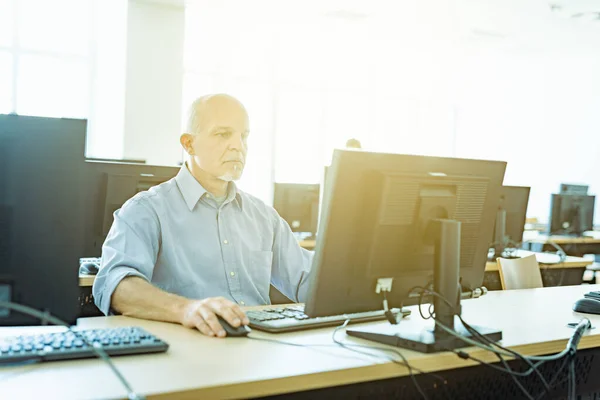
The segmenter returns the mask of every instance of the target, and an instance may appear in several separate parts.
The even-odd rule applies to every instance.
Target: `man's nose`
[[[239,133],[235,133],[237,134],[232,135],[229,145],[230,150],[236,150],[240,152],[245,153],[246,148],[246,144],[242,136],[243,135]]]

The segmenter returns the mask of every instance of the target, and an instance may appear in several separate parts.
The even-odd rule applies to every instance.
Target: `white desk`
[[[171,346],[166,354],[120,357],[113,360],[137,391],[155,398],[207,399],[218,398],[230,399],[270,395],[406,376],[407,368],[384,361],[375,361],[370,357],[358,355],[337,347],[301,348],[240,338],[219,339],[204,337],[200,333],[172,324],[138,320],[119,316],[80,319],[78,326],[85,328],[99,328],[129,325],[138,325],[169,342]],[[566,323],[577,321],[583,316],[571,310],[572,303],[591,290],[600,290],[600,285],[557,287],[518,291],[491,292],[479,299],[463,301],[463,315],[468,322],[502,328],[504,336],[503,344],[525,354],[546,354],[562,350],[572,332]],[[124,390],[105,364],[95,359],[49,363],[0,369],[0,392],[4,398],[17,398],[80,399],[125,397]],[[451,353],[423,354],[401,349],[412,365],[427,371],[443,371],[475,365]],[[305,344],[331,344],[331,328],[276,335],[253,331],[251,335]],[[600,329],[595,329],[583,336],[579,349],[600,347]],[[490,362],[498,361],[494,356],[484,351],[473,349],[473,354]],[[4,335],[25,332],[28,328],[0,328],[0,334]],[[348,337],[340,331],[340,338],[348,341],[367,344],[374,343]],[[589,316],[595,326],[600,326],[600,316]],[[418,312],[414,311],[410,318],[419,318]]]

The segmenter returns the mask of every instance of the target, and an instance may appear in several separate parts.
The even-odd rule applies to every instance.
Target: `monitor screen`
[[[0,115],[0,298],[47,311],[68,323],[74,323],[79,313],[78,267],[84,244],[83,238],[84,226],[84,156],[86,127],[86,120],[46,118],[11,115]],[[38,320],[12,311],[0,310],[0,325],[22,325],[39,324]]]
[[[289,225],[293,232],[304,232],[315,236],[317,229],[317,225],[319,210],[319,195],[320,189],[318,184],[275,183],[274,190],[274,208],[279,214]]]
[[[413,286],[427,286],[433,279],[434,245],[428,241],[429,223],[435,219],[448,219],[460,222],[460,277],[463,287],[476,288],[482,284],[489,244],[492,240],[494,225],[506,163],[501,162],[336,150],[328,174],[328,181],[316,248],[306,309],[308,315],[319,316],[381,309],[381,297],[375,293],[376,281],[381,278],[393,277],[393,286],[389,297],[390,307],[417,301],[405,298]]]
[[[501,190],[499,208],[505,211],[505,234],[509,241],[513,242],[513,245],[521,242],[523,238],[528,202],[530,191],[530,187],[509,186],[502,186]]]
[[[563,235],[580,235],[584,232],[593,230],[593,224],[595,200],[595,196],[587,195],[578,195],[552,194],[551,201],[550,228],[550,234]]]
[[[157,166],[126,163],[88,161],[86,163],[86,197],[88,205],[86,223],[85,257],[100,257],[103,243],[113,223],[113,213],[138,192],[147,190],[176,176],[180,167]]]

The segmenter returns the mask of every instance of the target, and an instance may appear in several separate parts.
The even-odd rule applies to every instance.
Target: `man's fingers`
[[[227,309],[231,310],[240,321],[240,323],[245,325],[249,324],[249,320],[241,308],[236,304],[224,298],[216,298],[212,305],[214,311],[218,314],[225,318],[231,325],[232,321],[226,318],[224,314]],[[234,326],[239,326],[238,324]]]
[[[218,314],[230,324],[234,327],[239,327],[242,323],[242,321],[232,309],[225,306],[219,309]]]
[[[201,308],[200,313],[209,327],[217,336],[221,337],[225,337],[226,333],[225,331],[218,321],[218,320],[213,311],[205,308]]]
[[[203,317],[199,317],[196,322],[195,325],[198,330],[203,334],[207,336],[213,337],[216,335],[215,334],[209,327],[202,318]]]
[[[232,310],[242,322],[242,324],[246,325],[249,324],[249,320],[244,312],[238,305],[234,304],[231,309],[233,309]]]

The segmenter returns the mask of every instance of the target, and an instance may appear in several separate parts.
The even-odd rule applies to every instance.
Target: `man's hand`
[[[218,321],[217,314],[234,327],[238,327],[242,324],[247,325],[249,321],[242,309],[236,304],[222,297],[215,297],[201,300],[189,300],[183,309],[181,320],[182,325],[189,328],[196,328],[205,335],[212,336],[225,337],[226,333]]]

